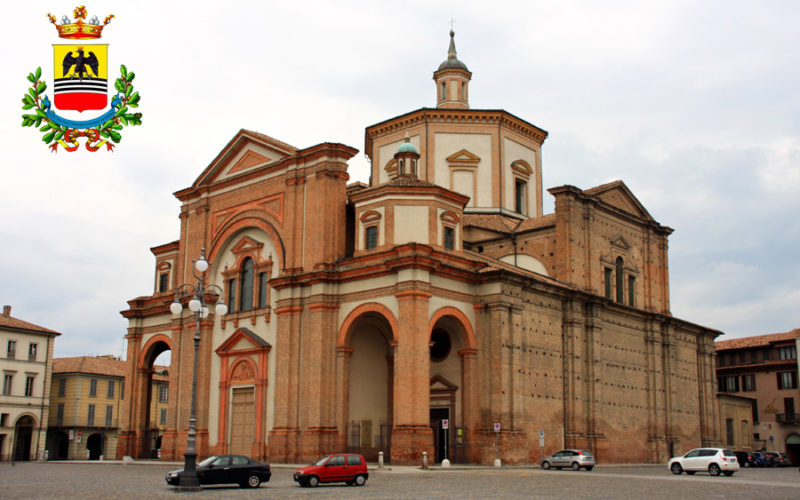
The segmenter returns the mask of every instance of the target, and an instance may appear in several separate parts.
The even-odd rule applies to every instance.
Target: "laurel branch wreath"
[[[41,67],[37,68],[35,72],[29,74],[27,78],[31,85],[22,100],[22,110],[34,109],[35,114],[22,114],[22,127],[36,126],[43,134],[42,141],[50,145],[51,150],[55,152],[59,143],[66,147],[65,141],[72,143],[75,147],[69,150],[77,149],[77,138],[82,136],[90,139],[85,146],[91,151],[96,151],[99,147],[92,147],[89,142],[106,138],[98,144],[106,144],[108,150],[112,150],[114,146],[107,141],[109,140],[116,144],[120,142],[122,138],[120,131],[126,126],[132,126],[141,125],[142,113],[129,113],[129,108],[138,108],[140,97],[139,93],[134,90],[132,82],[136,74],[128,71],[124,64],[120,66],[121,77],[115,80],[115,87],[119,101],[116,105],[112,104],[115,110],[114,115],[99,127],[81,130],[76,130],[64,125],[60,125],[48,117],[43,93],[47,88],[46,82],[40,80],[41,76]]]

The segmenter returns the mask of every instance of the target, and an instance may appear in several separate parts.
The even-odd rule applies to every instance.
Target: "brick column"
[[[274,421],[269,440],[269,455],[271,460],[279,462],[295,462],[297,450],[297,435],[299,431],[297,416],[298,409],[299,365],[298,360],[300,347],[299,342],[302,306],[296,305],[291,305],[276,308],[275,312],[277,320],[276,345],[276,372],[274,406]]]
[[[399,323],[398,340],[394,358],[394,390],[392,444],[391,456],[393,464],[402,465],[421,464],[422,451],[426,451],[430,461],[434,458],[433,436],[430,426],[430,413],[429,408],[430,382],[429,351],[430,333],[428,329],[428,303],[431,293],[414,289],[395,293],[398,300],[398,317],[402,319]]]

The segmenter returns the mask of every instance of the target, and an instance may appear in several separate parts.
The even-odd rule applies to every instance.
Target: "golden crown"
[[[53,23],[58,31],[59,37],[69,39],[94,39],[101,38],[103,28],[116,16],[112,15],[107,16],[101,25],[95,15],[88,23],[83,21],[87,15],[85,6],[79,6],[74,9],[73,14],[75,18],[74,24],[66,15],[62,16],[61,24],[58,24],[56,19],[52,14],[48,13],[47,15],[51,23]]]

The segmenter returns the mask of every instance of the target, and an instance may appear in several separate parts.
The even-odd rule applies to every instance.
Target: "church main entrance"
[[[232,393],[230,450],[230,454],[249,455],[251,452],[254,439],[255,391],[253,387],[246,387],[244,388],[233,388]]]
[[[451,460],[452,450],[449,441],[449,436],[452,431],[449,424],[452,422],[450,407],[442,408],[430,408],[430,420],[433,433],[435,454],[435,463],[440,463],[446,458]]]

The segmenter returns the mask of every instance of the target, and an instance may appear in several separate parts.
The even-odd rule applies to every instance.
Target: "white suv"
[[[691,475],[698,471],[706,471],[713,476],[718,476],[721,472],[727,476],[733,475],[735,471],[739,470],[739,465],[736,456],[731,450],[719,448],[698,448],[692,450],[680,457],[673,457],[668,463],[668,467],[674,474],[678,475],[685,471],[687,474]]]

